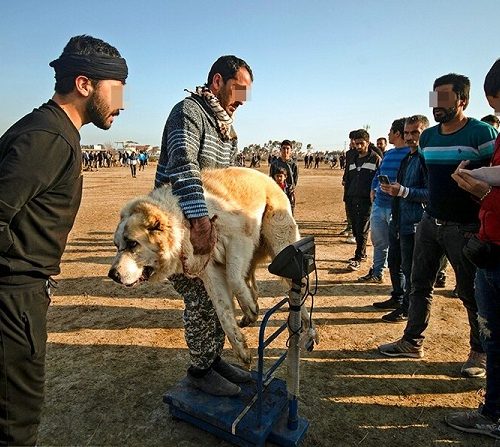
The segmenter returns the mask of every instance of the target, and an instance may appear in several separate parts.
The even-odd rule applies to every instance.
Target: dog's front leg
[[[206,289],[209,296],[212,301],[222,327],[233,349],[246,368],[250,367],[252,357],[247,345],[245,337],[238,326],[235,316],[233,297],[229,290],[229,288],[223,268],[209,263],[203,273],[200,277],[204,283]]]

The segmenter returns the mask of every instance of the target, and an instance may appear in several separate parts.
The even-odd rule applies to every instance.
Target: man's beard
[[[216,96],[219,101],[219,103],[229,116],[232,116],[232,112],[227,110],[228,109],[229,101],[229,97],[228,93],[225,89],[225,87],[221,89],[220,90]]]
[[[92,123],[97,127],[104,130],[108,130],[111,126],[111,122],[107,122],[107,120],[110,115],[109,108],[105,103],[101,96],[98,95],[96,91],[94,91],[91,97],[88,101],[86,105],[86,112],[88,120]]]
[[[434,118],[436,122],[441,123],[447,123],[449,122],[457,116],[457,110],[456,106],[451,108],[434,108],[433,111]],[[438,117],[436,117],[436,111],[441,111],[442,115]]]

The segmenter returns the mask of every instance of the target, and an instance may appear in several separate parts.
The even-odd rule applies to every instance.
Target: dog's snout
[[[109,270],[108,277],[112,279],[114,281],[118,283],[121,283],[121,278],[120,274],[117,269],[113,267]]]

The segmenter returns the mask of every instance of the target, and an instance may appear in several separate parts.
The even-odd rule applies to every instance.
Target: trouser
[[[358,260],[366,257],[366,247],[370,225],[370,220],[371,202],[369,198],[346,197],[346,203],[351,221],[353,235],[356,240],[356,249],[354,257]]]
[[[13,286],[0,286],[0,445],[35,445],[42,407],[44,399],[45,361],[47,335],[46,326],[46,316],[50,298],[44,281],[33,285]]]
[[[423,334],[428,325],[431,309],[433,285],[440,267],[441,257],[445,254],[452,266],[456,276],[458,294],[466,309],[470,328],[469,342],[472,350],[479,352],[484,352],[480,341],[477,317],[477,307],[474,295],[474,280],[476,268],[463,254],[463,248],[469,238],[478,231],[479,224],[455,224],[451,223],[441,224],[425,213],[422,220],[418,225],[415,240],[411,278],[411,291],[409,299],[409,317],[403,338],[416,346],[422,345],[424,338]]]
[[[391,295],[392,299],[396,300],[401,304],[402,304],[405,293],[410,284],[410,278],[405,273],[403,269],[403,246],[405,243],[405,236],[399,235],[397,229],[393,223],[391,222],[389,229],[388,265],[392,287]],[[411,269],[411,257],[410,259],[410,271]]]
[[[389,244],[389,225],[391,218],[391,208],[384,208],[374,203],[371,210],[370,221],[370,232],[373,249],[373,257],[372,272],[374,276],[382,276],[385,266],[386,268]]]
[[[409,297],[411,289],[411,279],[412,263],[415,237],[414,233],[402,235],[402,234],[397,235],[396,231],[391,224],[390,233],[390,240],[388,261],[391,280],[393,287],[391,294],[393,298],[401,302],[401,309],[406,316],[408,314],[409,302]],[[402,289],[403,293],[399,293]]]
[[[500,260],[494,266],[483,269],[477,269],[475,282],[476,292],[476,298],[478,309],[478,318],[480,334],[487,357],[486,372],[487,370],[485,402],[483,412],[496,420],[500,418]]]
[[[352,229],[351,219],[349,215],[349,208],[348,208],[346,199],[344,199],[344,204],[346,216],[347,224],[346,228],[347,227],[349,231]]]
[[[225,339],[225,335],[215,310],[202,282],[199,278],[188,278],[183,275],[174,275],[168,279],[172,282],[176,291],[183,296],[185,306],[183,318],[185,333],[185,339],[189,350],[191,362],[191,366],[197,369],[209,369],[217,357],[221,355],[224,345]]]

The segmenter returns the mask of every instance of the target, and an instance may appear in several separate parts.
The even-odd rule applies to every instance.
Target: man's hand
[[[381,190],[386,193],[394,197],[398,195],[401,185],[397,182],[393,182],[395,183],[385,184],[380,183]]]
[[[376,191],[374,190],[370,190],[370,199],[371,203],[373,203],[375,199],[376,193]]]
[[[199,218],[190,219],[191,228],[190,229],[190,241],[193,246],[193,253],[196,255],[203,255],[211,252],[217,240],[217,235],[215,227],[213,224],[217,217],[215,214],[211,219],[207,216]]]
[[[490,187],[486,182],[479,180],[475,178],[467,172],[464,168],[468,163],[468,161],[462,161],[458,166],[454,173],[451,176],[457,183],[459,187],[465,190],[478,198],[482,198],[488,191]]]

